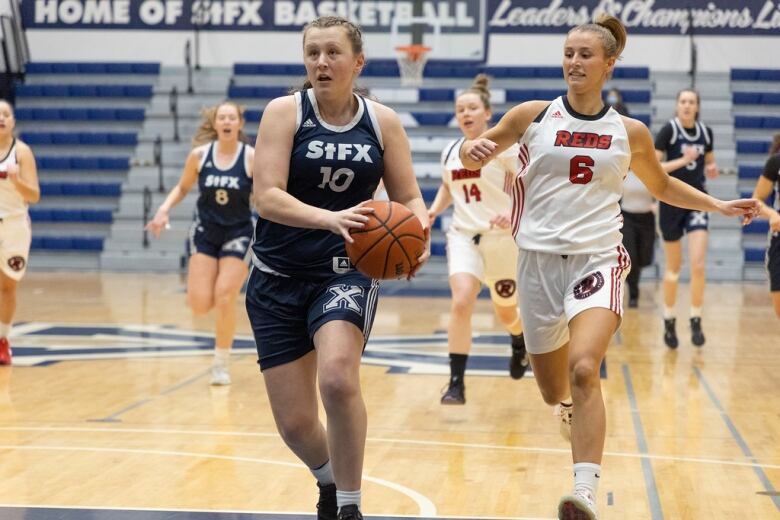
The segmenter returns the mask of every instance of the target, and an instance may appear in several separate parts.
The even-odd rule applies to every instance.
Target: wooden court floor
[[[274,427],[241,299],[231,387],[216,388],[208,386],[212,318],[194,319],[184,305],[183,279],[172,275],[32,273],[21,283],[15,333],[15,366],[0,368],[0,519],[286,519],[311,518],[316,495],[313,477],[282,444]],[[686,287],[682,285],[678,331],[682,345],[672,352],[662,346],[658,286],[644,284],[639,310],[627,310],[622,329],[609,351],[603,383],[608,415],[608,433],[599,498],[602,519],[780,519],[780,322],[774,317],[766,284],[708,286],[703,322],[708,344],[702,349],[693,348],[688,337]],[[475,339],[465,407],[441,407],[438,396],[447,378],[446,336],[448,298],[382,297],[372,339],[364,358],[362,382],[369,415],[363,502],[368,518],[554,518],[558,497],[571,489],[571,457],[549,408],[542,401],[532,376],[513,382],[505,372],[509,342],[491,315],[489,300],[480,300],[474,320]]]

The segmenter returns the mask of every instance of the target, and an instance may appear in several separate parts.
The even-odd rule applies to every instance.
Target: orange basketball
[[[366,215],[369,220],[362,229],[355,228],[350,231],[354,244],[346,243],[346,250],[353,265],[362,273],[372,278],[383,279],[405,278],[418,263],[417,259],[424,252],[425,242],[422,225],[417,217],[406,207],[393,201],[372,201],[366,206],[374,208],[374,213]]]

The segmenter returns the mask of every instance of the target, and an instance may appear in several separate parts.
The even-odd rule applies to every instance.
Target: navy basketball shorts
[[[222,226],[195,221],[190,229],[189,242],[190,255],[200,253],[218,259],[231,256],[244,260],[247,256],[254,230],[251,221],[237,226]]]
[[[770,241],[766,256],[766,263],[770,281],[770,291],[775,292],[780,291],[780,233],[774,233],[771,238]]]
[[[375,315],[379,289],[379,283],[357,272],[338,275],[324,281],[305,280],[268,273],[252,266],[248,282],[246,296],[246,307],[254,335],[258,353],[258,362],[262,370],[292,362],[302,357],[314,349],[313,338],[318,329],[327,322],[338,320],[350,322],[363,332],[364,346],[368,339]]]
[[[709,213],[679,208],[660,202],[659,205],[659,225],[662,235],[664,241],[676,241],[681,239],[684,233],[688,233],[699,230],[708,230],[709,219],[708,214]]]

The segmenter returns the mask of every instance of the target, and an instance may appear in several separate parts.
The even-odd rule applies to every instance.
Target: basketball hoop
[[[419,44],[403,45],[395,47],[397,54],[397,60],[402,86],[421,86],[423,79],[423,71],[427,62],[428,53],[432,50],[431,47]]]

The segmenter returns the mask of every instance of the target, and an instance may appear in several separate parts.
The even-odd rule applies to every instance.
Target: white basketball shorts
[[[513,237],[509,232],[492,232],[481,234],[471,234],[450,229],[447,234],[447,257],[450,276],[459,273],[470,273],[489,287],[492,301],[498,306],[517,306],[517,266],[518,250]]]
[[[28,215],[23,215],[10,217],[0,220],[0,269],[6,276],[17,281],[23,277],[26,271],[31,241],[31,225]]]
[[[578,254],[563,256],[559,254],[520,250],[518,269],[520,308],[527,350],[532,354],[543,354],[556,350],[569,340],[568,322],[578,314],[590,308],[608,308],[622,318],[622,284],[631,267],[629,255],[621,245],[611,250],[590,254]]]

